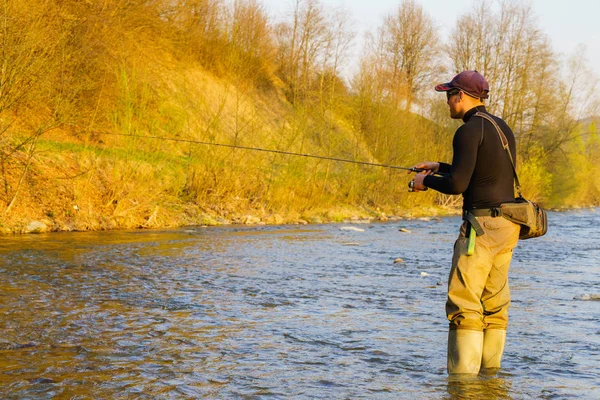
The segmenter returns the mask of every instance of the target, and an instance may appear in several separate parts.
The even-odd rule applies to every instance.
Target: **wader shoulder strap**
[[[495,128],[500,138],[501,144],[502,142],[503,149],[507,151],[511,164],[513,171],[514,178],[518,196],[522,198],[521,187],[516,170],[515,164],[509,147],[509,143],[505,135],[495,120],[490,116],[486,114],[481,112],[474,113],[474,115],[485,119],[489,121]]]

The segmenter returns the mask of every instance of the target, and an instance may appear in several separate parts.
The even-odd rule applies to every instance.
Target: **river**
[[[4,399],[70,398],[77,399],[183,399],[206,398],[235,399],[393,399],[512,398],[525,399],[600,398],[600,301],[585,300],[600,292],[600,210],[589,209],[549,215],[550,231],[545,237],[521,242],[516,249],[510,275],[512,298],[507,344],[501,373],[458,383],[449,381],[445,371],[447,326],[444,308],[451,252],[460,220],[456,217],[348,225],[194,227],[174,230],[53,233],[0,238],[0,390]],[[351,226],[359,230],[341,230]]]

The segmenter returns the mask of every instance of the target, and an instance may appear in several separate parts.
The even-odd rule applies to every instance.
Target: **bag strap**
[[[501,141],[503,149],[507,151],[511,164],[513,172],[516,189],[519,197],[523,197],[521,191],[521,187],[516,170],[515,164],[509,147],[509,143],[505,135],[497,123],[492,117],[487,114],[480,112],[476,112],[474,115],[485,119],[489,121],[496,129]]]

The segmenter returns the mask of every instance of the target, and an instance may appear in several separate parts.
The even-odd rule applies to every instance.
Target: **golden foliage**
[[[353,41],[352,22],[347,12],[333,12],[316,0],[296,0],[287,21],[273,23],[258,0],[4,0],[0,1],[0,229],[19,232],[30,219],[44,219],[52,229],[106,229],[120,227],[146,227],[215,222],[217,217],[241,221],[241,216],[252,212],[272,221],[293,220],[301,217],[338,219],[347,214],[409,214],[414,207],[456,204],[456,199],[430,193],[407,194],[405,173],[344,163],[202,145],[193,141],[222,143],[406,166],[425,159],[448,160],[451,156],[451,139],[457,123],[449,119],[443,99],[425,94],[444,69],[443,61],[432,56],[440,43],[431,19],[415,1],[403,1],[396,12],[387,17],[366,50],[350,86],[343,77]],[[590,83],[582,68],[582,57],[572,59],[566,80],[557,79],[559,66],[544,34],[536,27],[530,9],[502,1],[498,13],[485,1],[459,19],[453,38],[454,69],[478,68],[489,77],[496,94],[489,106],[512,124],[519,141],[520,174],[526,194],[554,205],[599,204],[600,183],[597,178],[598,140],[594,124],[579,125],[582,82]]]

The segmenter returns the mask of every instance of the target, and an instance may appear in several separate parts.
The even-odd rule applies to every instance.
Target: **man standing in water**
[[[425,162],[414,166],[425,170],[415,176],[413,187],[415,191],[431,188],[445,194],[463,194],[463,221],[459,236],[455,244],[451,271],[449,276],[446,312],[450,322],[448,338],[448,374],[477,374],[480,370],[499,369],[504,348],[510,299],[508,275],[513,249],[518,244],[519,226],[498,215],[501,203],[514,202],[513,171],[509,157],[502,145],[497,131],[491,122],[476,113],[480,113],[490,117],[497,123],[507,138],[512,156],[516,160],[516,145],[513,132],[503,120],[488,113],[483,101],[488,98],[489,86],[484,77],[476,71],[463,71],[447,83],[437,85],[434,90],[446,93],[451,118],[463,120],[464,124],[456,130],[453,140],[453,164],[438,162]],[[438,172],[444,175],[433,176]]]

